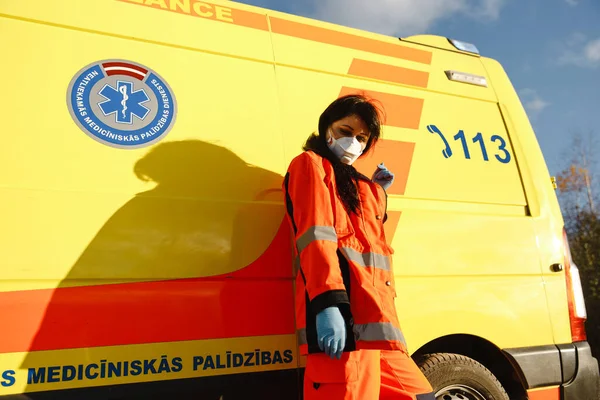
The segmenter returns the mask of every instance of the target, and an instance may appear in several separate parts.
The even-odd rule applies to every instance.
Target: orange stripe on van
[[[393,185],[387,190],[387,194],[404,195],[409,177],[415,147],[415,143],[380,139],[372,151],[357,160],[354,165],[364,176],[371,177],[377,166],[382,162],[395,174],[395,179]],[[391,245],[397,230],[401,216],[401,211],[387,211],[387,219],[384,225],[384,229],[387,242]]]
[[[271,28],[272,32],[318,42],[384,55],[430,65],[432,58],[432,52],[412,48],[400,45],[359,36],[334,30],[301,23],[270,16]]]
[[[381,102],[385,111],[385,125],[402,128],[415,129],[419,129],[422,111],[424,103],[424,99],[410,97],[386,93],[343,87],[340,93],[340,97],[351,94],[361,94]]]
[[[222,276],[152,282],[142,282],[8,292],[0,292],[0,306],[3,310],[2,317],[3,330],[0,342],[0,353],[21,352],[135,344],[290,334],[295,333],[292,263],[289,228],[285,219],[271,244],[257,260],[241,270]]]
[[[275,280],[227,279],[223,277],[215,279],[193,279],[170,281],[102,285],[0,293],[0,302],[6,310],[3,314],[3,330],[0,353],[52,350],[135,344],[287,334],[295,333],[294,325],[293,286],[291,280]]]
[[[431,52],[373,39],[329,29],[283,19],[270,16],[271,32],[299,38],[373,53],[426,64],[431,64],[432,56]],[[266,31],[269,30],[267,15],[223,6],[196,0],[116,0],[123,2],[144,6],[160,10],[175,12],[180,14],[214,20]]]
[[[527,392],[529,400],[560,400],[560,387],[553,387],[553,388],[534,390],[530,390]]]
[[[118,1],[140,5],[160,10],[174,12],[180,14],[219,21],[261,30],[268,31],[268,24],[266,15],[218,5],[203,1],[193,0],[116,0]]]
[[[428,86],[429,72],[415,70],[391,65],[358,59],[354,59],[351,65],[348,74],[356,76],[375,79],[402,84],[410,85],[425,88]]]
[[[268,24],[266,16],[261,14],[250,12],[244,10],[232,9],[234,24],[251,28],[267,31],[269,30]]]

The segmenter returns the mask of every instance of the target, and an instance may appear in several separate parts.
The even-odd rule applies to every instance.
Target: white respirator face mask
[[[341,162],[348,165],[352,165],[359,157],[363,152],[363,147],[361,143],[354,137],[344,137],[337,139],[334,138],[332,132],[329,130],[327,143],[330,150],[339,158]]]

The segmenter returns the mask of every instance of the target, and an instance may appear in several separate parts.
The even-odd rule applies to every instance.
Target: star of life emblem
[[[79,71],[71,81],[67,95],[68,108],[77,126],[92,138],[104,144],[119,148],[137,148],[150,145],[163,138],[174,125],[176,113],[176,101],[171,88],[157,73],[137,63],[119,60],[107,60],[91,64]]]

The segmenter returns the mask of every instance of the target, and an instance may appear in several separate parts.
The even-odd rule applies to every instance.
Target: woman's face
[[[337,140],[344,137],[355,137],[361,145],[363,151],[364,151],[370,135],[368,128],[364,121],[359,117],[355,115],[351,115],[332,123],[330,129],[330,134]]]

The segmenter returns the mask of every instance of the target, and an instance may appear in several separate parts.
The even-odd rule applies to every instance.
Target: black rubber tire
[[[461,355],[448,353],[437,353],[425,355],[416,361],[421,370],[427,378],[432,386],[436,395],[440,390],[453,385],[461,385],[475,390],[481,394],[487,400],[510,400],[508,395],[500,383],[492,373],[481,364],[470,358]],[[447,400],[442,397],[437,397],[438,400]]]

